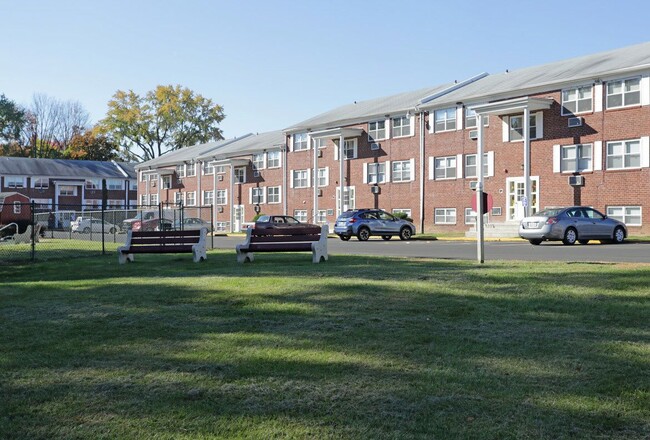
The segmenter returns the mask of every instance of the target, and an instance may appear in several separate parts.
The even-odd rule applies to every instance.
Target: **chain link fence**
[[[141,231],[208,229],[208,246],[213,247],[215,228],[212,205],[208,206],[187,207],[168,204],[142,206],[126,209],[101,208],[94,205],[58,205],[53,209],[32,203],[20,203],[14,202],[10,204],[0,204],[0,264],[5,263],[55,259],[89,257],[115,253],[117,248],[125,243],[128,230]]]

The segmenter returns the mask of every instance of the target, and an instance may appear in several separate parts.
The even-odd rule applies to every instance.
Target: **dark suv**
[[[371,235],[381,236],[385,240],[390,240],[392,236],[399,236],[401,240],[409,240],[415,233],[415,226],[409,221],[400,219],[380,209],[358,209],[356,210],[348,210],[338,217],[335,224],[334,231],[342,240],[347,241],[354,235],[361,241],[367,241]]]

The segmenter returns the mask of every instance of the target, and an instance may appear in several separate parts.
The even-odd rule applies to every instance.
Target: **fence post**
[[[31,232],[31,262],[35,261],[35,228],[36,225],[35,220],[35,213],[34,215],[35,207],[35,202],[32,200],[29,206],[30,206],[30,214]]]
[[[102,220],[101,229],[101,233],[102,239],[101,237],[102,245],[102,255],[105,255],[105,226],[104,222],[105,218],[105,205],[106,204],[102,203],[101,210],[101,222]],[[92,232],[92,219],[91,221],[91,234]]]
[[[213,208],[213,204],[210,204],[210,218],[211,238],[211,248],[214,249],[214,227]]]

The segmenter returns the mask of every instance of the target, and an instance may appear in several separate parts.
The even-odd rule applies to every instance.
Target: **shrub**
[[[397,212],[393,214],[396,217],[400,219],[403,219],[410,222],[413,222],[413,219],[409,217],[408,216],[406,213],[402,212]]]

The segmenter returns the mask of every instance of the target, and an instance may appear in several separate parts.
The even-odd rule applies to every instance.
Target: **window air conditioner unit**
[[[371,143],[371,150],[379,150],[380,148],[380,144],[378,143]]]
[[[322,150],[318,150],[318,155],[317,153],[318,158],[322,158],[323,156],[323,152]]]
[[[177,180],[177,184],[183,184],[183,178],[178,178]]]
[[[217,208],[217,212],[219,213],[223,213],[224,209],[222,206],[218,206]]]
[[[578,127],[583,125],[583,119],[580,117],[570,117],[572,118],[568,118],[568,127]]]
[[[478,185],[478,181],[470,181],[469,184],[470,189],[473,191],[475,191],[476,190]]]
[[[258,171],[254,171],[254,177],[258,177],[260,176],[260,172]]]
[[[582,176],[570,176],[569,175],[568,180],[569,185],[574,186],[583,186],[584,184],[584,177]]]
[[[478,130],[471,130],[469,133],[469,138],[473,140],[477,140],[478,138]]]
[[[151,187],[156,187],[156,182],[157,181],[153,180],[151,182]]]
[[[225,176],[222,175],[218,175],[217,178],[218,181],[223,181],[223,177]]]
[[[380,187],[377,185],[373,185],[371,188],[371,193],[374,194],[380,194]]]
[[[318,189],[317,194],[320,198],[323,194],[323,193],[322,189]]]

